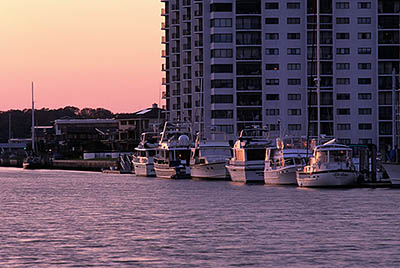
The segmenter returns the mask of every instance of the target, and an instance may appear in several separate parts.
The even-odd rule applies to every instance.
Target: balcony
[[[192,109],[192,103],[184,103],[184,108],[190,109],[191,107]]]
[[[162,64],[161,67],[161,71],[166,71],[167,67],[166,69],[166,64]]]
[[[191,94],[192,92],[191,88],[187,87],[185,87],[184,90],[184,94]]]
[[[166,44],[168,42],[168,38],[166,36],[162,36],[161,38],[161,42],[162,44]]]
[[[178,61],[173,61],[171,65],[173,66],[171,67],[180,67],[180,65]]]
[[[190,50],[191,48],[191,44],[183,44],[183,50]]]
[[[184,58],[183,60],[183,64],[191,64],[191,59],[189,58]]]
[[[166,50],[162,50],[161,52],[161,56],[165,58],[166,57],[168,57],[167,51]]]
[[[191,35],[191,30],[190,29],[187,29],[183,30],[183,35]]]
[[[162,79],[162,85],[164,85],[168,84],[168,79],[164,77]]]
[[[191,20],[191,18],[190,14],[188,15],[183,15],[182,19],[183,17],[183,20],[187,21],[185,20]]]
[[[168,92],[164,91],[162,93],[162,99],[166,99],[167,97],[167,93]]]
[[[183,76],[184,79],[191,79],[192,77],[190,73],[184,73]]]
[[[196,55],[195,58],[195,62],[199,62],[203,61],[203,56],[201,55]]]
[[[194,16],[202,16],[203,14],[202,10],[195,10],[194,12]]]
[[[163,8],[161,10],[161,16],[166,16],[167,14],[166,10],[167,9]]]
[[[178,47],[172,47],[171,51],[172,49],[172,53],[180,53],[180,48]]]
[[[181,76],[176,75],[172,76],[172,81],[176,82],[179,81],[180,81],[180,77]]]
[[[203,41],[195,41],[195,47],[202,47],[203,45]]]
[[[173,38],[171,39],[179,39],[180,37],[179,33],[172,33],[171,37]]]

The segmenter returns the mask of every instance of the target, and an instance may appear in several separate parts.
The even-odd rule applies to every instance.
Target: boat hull
[[[195,164],[190,166],[191,171],[191,175],[193,178],[208,179],[224,180],[229,179],[229,174],[226,169],[225,164],[226,166],[226,162],[217,162],[219,163],[201,164]]]
[[[245,166],[227,165],[226,167],[228,171],[232,181],[236,182],[251,183],[264,183],[264,166],[262,165]]]
[[[355,185],[358,177],[357,172],[349,170],[334,170],[330,171],[327,171],[311,173],[297,172],[297,182],[298,186],[303,187],[347,187]]]
[[[134,163],[134,168],[136,176],[143,176],[152,177],[156,176],[156,174],[154,168],[154,164],[144,163]]]
[[[296,174],[297,168],[299,168],[294,166],[292,167],[287,167],[278,169],[264,170],[264,180],[266,184],[277,185],[297,185]]]
[[[156,165],[155,163],[154,168],[156,175],[156,177],[160,178],[173,179],[189,179],[191,176],[190,171],[190,167],[185,166],[171,167],[163,165]]]

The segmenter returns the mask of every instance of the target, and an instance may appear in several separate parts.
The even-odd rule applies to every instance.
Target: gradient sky
[[[36,108],[58,108],[66,106],[87,107],[94,108],[101,107],[116,112],[133,112],[159,102],[162,72],[161,73],[160,42],[162,33],[160,29],[161,18],[160,11],[162,4],[159,0],[0,0],[0,110],[31,108],[31,81],[35,82],[35,96]]]

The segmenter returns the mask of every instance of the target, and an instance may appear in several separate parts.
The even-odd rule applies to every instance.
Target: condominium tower
[[[227,133],[230,139],[234,139],[240,130],[246,126],[253,125],[267,127],[273,135],[298,135],[315,137],[319,133],[328,137],[334,137],[343,143],[362,144],[373,143],[382,148],[398,145],[397,124],[399,61],[399,22],[400,0],[318,0],[255,0],[161,0],[165,5],[161,13],[165,20],[161,26],[164,31],[162,42],[165,46],[161,56],[166,60],[162,68],[165,72],[163,97],[166,102],[168,120],[190,120],[196,130],[206,131],[210,129]]]

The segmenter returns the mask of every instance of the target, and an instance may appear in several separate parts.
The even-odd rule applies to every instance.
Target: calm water
[[[177,181],[137,177],[133,175],[113,175],[97,173],[57,171],[28,171],[20,169],[0,168],[0,239],[0,267],[379,267],[400,267],[400,190],[387,189],[310,190],[293,187],[275,187],[260,185],[244,185],[223,181],[217,182],[185,180]]]

